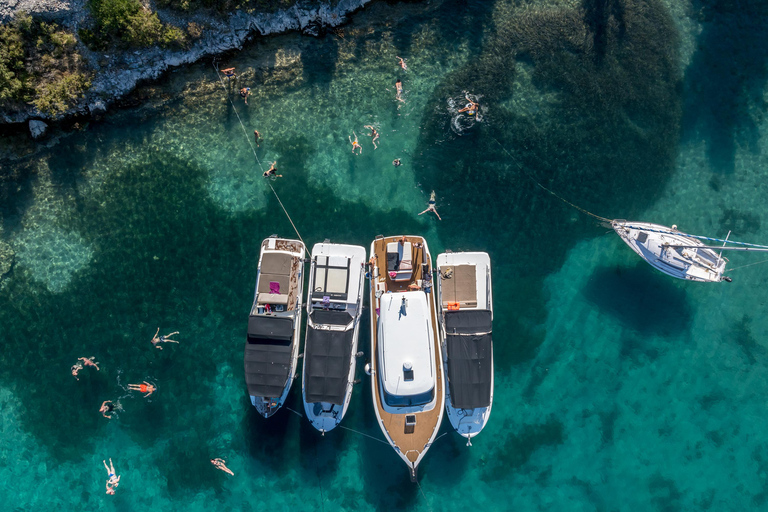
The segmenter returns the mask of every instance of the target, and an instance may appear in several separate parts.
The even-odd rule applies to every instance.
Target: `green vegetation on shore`
[[[19,13],[11,24],[0,25],[0,105],[7,107],[25,103],[33,105],[43,112],[54,116],[67,110],[84,92],[90,85],[90,74],[80,54],[76,48],[77,40],[74,34],[68,32],[57,24],[36,20],[27,14]]]
[[[157,45],[166,48],[174,47],[179,48],[186,46],[188,39],[187,34],[179,28],[169,24],[163,24],[159,19],[156,13],[147,8],[138,0],[89,0],[88,5],[94,19],[94,24],[89,28],[80,29],[78,33],[85,44],[94,49],[103,50],[115,43],[121,43],[133,47],[148,47]]]

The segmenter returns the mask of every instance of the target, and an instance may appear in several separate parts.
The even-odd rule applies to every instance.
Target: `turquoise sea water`
[[[339,31],[318,39],[289,35],[259,40],[220,61],[221,67],[236,66],[253,93],[247,108],[235,93],[233,109],[209,61],[183,69],[137,91],[134,103],[21,160],[4,162],[0,176],[0,254],[13,265],[0,282],[0,498],[7,510],[465,510],[763,510],[768,500],[768,446],[763,429],[768,412],[768,263],[732,270],[732,284],[709,285],[676,281],[653,271],[605,227],[540,190],[528,175],[597,215],[677,225],[689,232],[768,244],[765,171],[768,167],[768,9],[763,2],[612,0],[375,2]],[[494,273],[496,384],[492,420],[470,449],[447,423],[420,467],[420,485],[410,484],[405,466],[382,440],[370,401],[369,383],[363,372],[342,429],[322,437],[303,419],[285,409],[266,421],[250,406],[243,378],[243,342],[261,240],[272,233],[294,234],[247,144],[254,128],[264,136],[256,155],[263,166],[275,160],[282,177],[273,183],[308,246],[324,239],[367,246],[376,234],[424,234],[435,256],[445,248],[490,252]],[[482,121],[454,123],[465,90],[480,97]],[[115,496],[105,496],[103,459],[111,457],[122,480]],[[158,326],[162,333],[178,330],[180,343],[155,351],[149,342]],[[147,400],[126,392],[126,384],[153,381],[160,389]],[[80,356],[95,356],[102,370],[84,369],[76,382],[69,369]],[[120,400],[123,410],[110,422],[97,412],[103,400]],[[441,217],[418,216],[434,188]],[[731,268],[761,262],[761,255],[733,253]],[[226,458],[234,478],[210,466],[213,457]],[[348,137],[354,130],[363,146],[362,156],[352,155]],[[301,412],[300,385],[294,385],[288,407]],[[380,130],[379,149],[373,149],[364,124]],[[396,78],[405,84],[405,105],[394,100]],[[408,71],[398,68],[396,56],[407,58]],[[360,343],[369,358],[365,328]]]

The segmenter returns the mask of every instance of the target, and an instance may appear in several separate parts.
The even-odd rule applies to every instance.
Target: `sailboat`
[[[303,261],[306,249],[302,241],[285,239],[273,235],[262,242],[259,260],[255,294],[249,317],[244,359],[245,367],[245,379],[252,404],[263,417],[270,417],[282,406],[286,399],[295,376],[298,356],[303,286]]]
[[[387,440],[409,469],[411,480],[416,482],[418,466],[436,438],[443,417],[444,391],[443,366],[437,329],[435,295],[432,284],[432,262],[426,241],[418,236],[386,237],[378,236],[371,245],[370,297],[371,303],[371,363],[367,371],[371,376],[373,404],[379,426]]]
[[[489,418],[492,406],[494,377],[492,335],[493,312],[490,257],[485,252],[447,252],[437,256],[438,279],[437,286],[439,316],[441,328],[442,350],[447,384],[445,406],[447,415],[454,430],[467,439],[467,445],[471,447],[471,439],[483,429]]]
[[[629,222],[625,220],[612,220],[611,225],[615,232],[642,258],[659,271],[679,279],[701,282],[731,282],[731,278],[724,275],[728,258],[722,256],[723,250],[759,251],[763,252],[768,251],[768,246],[739,242],[728,240],[730,233],[724,239],[720,239],[688,234],[678,230],[676,225],[669,227],[657,224],[640,222]],[[705,245],[709,242],[722,243],[722,246]]]
[[[306,333],[303,364],[302,393],[306,416],[314,427],[323,434],[333,429],[342,421],[350,402],[354,381],[359,330],[362,311],[366,256],[364,246],[332,244],[327,241],[315,245],[312,250],[309,280],[310,291],[307,303],[308,322]]]

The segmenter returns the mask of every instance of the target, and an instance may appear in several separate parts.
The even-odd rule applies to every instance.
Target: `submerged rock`
[[[33,139],[37,140],[43,137],[47,130],[48,126],[45,122],[37,120],[29,120],[29,130],[31,135]]]
[[[9,273],[13,265],[15,254],[13,250],[10,245],[0,240],[0,279],[4,279],[5,275]]]

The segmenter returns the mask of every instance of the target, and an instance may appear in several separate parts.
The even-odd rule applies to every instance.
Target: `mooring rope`
[[[385,441],[370,435],[353,429],[342,425],[339,425],[340,428],[351,431],[353,432],[369,438],[387,445],[389,445],[389,443]]]
[[[606,218],[595,214],[585,209],[580,207],[560,196],[556,193],[543,185],[537,180],[533,176],[499,141],[495,137],[491,137],[514,162],[527,176],[530,179],[538,186],[542,189],[568,205],[581,212],[592,217],[605,222],[612,222],[612,219]]]
[[[215,60],[214,60],[212,64],[217,74],[218,79],[235,113],[243,131],[245,137],[260,168],[263,174],[264,170],[263,167],[257,155],[256,150],[238,112],[236,107],[222,78]],[[304,243],[303,239],[279,197],[273,186],[268,182],[269,186],[273,192],[286,216],[291,224],[298,238]]]

